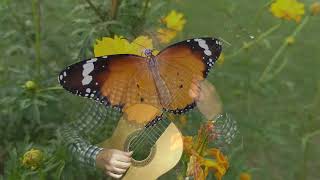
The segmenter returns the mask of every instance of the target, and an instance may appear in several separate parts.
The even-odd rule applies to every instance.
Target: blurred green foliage
[[[320,157],[320,115],[319,111],[320,101],[319,40],[320,16],[308,16],[309,7],[313,1],[309,0],[302,1],[305,5],[306,12],[300,24],[276,19],[269,11],[269,6],[272,1],[266,0],[257,1],[243,0],[234,1],[230,0],[202,1],[181,0],[171,1],[151,1],[151,7],[145,5],[150,1],[122,0],[116,13],[111,10],[111,1],[94,0],[31,1],[3,0],[0,4],[0,35],[1,39],[0,48],[1,55],[0,68],[0,179],[89,179],[95,176],[91,171],[79,171],[79,165],[75,164],[70,165],[68,155],[60,144],[61,138],[54,133],[60,125],[71,120],[80,109],[79,104],[85,101],[61,90],[57,81],[57,74],[68,64],[92,56],[92,49],[95,39],[116,34],[121,35],[129,39],[145,34],[153,36],[154,29],[159,23],[159,18],[172,9],[177,9],[185,14],[187,23],[182,35],[176,38],[176,41],[191,37],[212,36],[222,38],[225,42],[223,52],[226,61],[221,65],[217,65],[209,76],[209,80],[214,83],[223,101],[226,112],[230,112],[239,123],[241,135],[230,149],[230,168],[224,179],[237,179],[242,172],[249,172],[253,179],[319,179]],[[32,147],[36,147],[44,151],[45,159],[41,169],[34,172],[21,166],[21,156]],[[266,81],[259,81],[262,73],[275,56],[276,60]],[[189,120],[185,132],[191,134],[193,125],[198,123],[194,120]],[[284,45],[285,39],[294,34],[294,42],[290,46]],[[305,17],[310,17],[296,35],[294,33],[303,22]],[[175,179],[173,175],[166,175],[160,179]],[[275,55],[283,45],[284,47],[279,55]]]

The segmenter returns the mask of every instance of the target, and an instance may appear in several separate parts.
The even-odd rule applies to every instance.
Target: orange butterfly
[[[74,94],[93,99],[107,106],[111,106],[121,111],[122,109],[134,104],[144,103],[171,112],[180,114],[192,109],[195,105],[194,99],[188,95],[188,93],[194,77],[206,78],[210,70],[214,65],[220,55],[222,48],[222,43],[218,39],[206,37],[202,38],[189,39],[172,45],[164,49],[156,56],[152,55],[152,50],[148,49],[144,50],[145,57],[129,54],[121,54],[97,57],[82,61],[69,66],[61,72],[58,78],[61,85],[67,90]]]

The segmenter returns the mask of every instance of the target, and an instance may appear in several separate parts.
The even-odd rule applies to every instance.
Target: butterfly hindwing
[[[190,97],[188,93],[190,89],[192,83],[192,79],[195,78],[202,79],[206,78],[210,70],[214,65],[218,58],[222,50],[221,43],[218,39],[212,38],[195,38],[176,43],[166,48],[159,53],[156,57],[159,64],[159,69],[161,77],[164,79],[169,90],[172,98],[171,102],[168,106],[164,107],[164,109],[172,112],[181,114],[193,108],[195,105],[194,99]]]

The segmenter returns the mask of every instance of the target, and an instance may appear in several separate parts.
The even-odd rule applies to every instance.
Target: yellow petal
[[[95,57],[103,56],[107,55],[118,54],[126,54],[130,53],[130,49],[129,47],[130,45],[128,41],[122,37],[120,36],[115,36],[113,39],[109,37],[103,37],[101,41],[99,39],[94,46],[94,51]]]
[[[153,49],[152,40],[153,39],[151,39],[147,36],[140,36],[138,37],[130,44],[132,49],[132,54],[140,55],[145,56],[143,52],[146,49]]]
[[[168,43],[174,39],[176,37],[177,33],[175,30],[165,29],[161,28],[157,30],[157,37],[161,43]]]
[[[297,22],[300,22],[302,14],[303,16],[305,12],[304,9],[304,4],[299,2],[296,0],[277,0],[273,3],[271,4],[270,9],[271,12],[275,17],[284,19],[289,20],[293,19],[294,20]]]
[[[220,150],[215,148],[210,148],[212,149],[208,149],[206,152],[206,155],[214,157],[218,163],[222,165],[227,169],[229,167],[229,163],[227,157],[223,155],[223,154]]]
[[[167,28],[177,31],[181,31],[183,29],[184,25],[186,22],[186,20],[184,18],[182,13],[179,13],[174,10],[172,10],[166,17],[162,19],[162,22],[166,24]]]
[[[223,64],[225,59],[224,54],[225,53],[221,53],[217,61],[218,65],[222,65]]]

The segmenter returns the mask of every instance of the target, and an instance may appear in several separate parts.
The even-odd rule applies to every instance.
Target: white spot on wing
[[[208,56],[211,56],[212,54],[210,50],[206,49],[205,51],[204,49],[204,53]]]
[[[89,84],[92,80],[92,76],[88,76],[84,77],[84,79],[82,80],[82,84],[85,85]]]
[[[211,56],[212,54],[212,52],[210,51],[208,46],[205,40],[201,39],[194,39],[194,41],[198,42],[198,45],[202,48],[204,49],[204,54],[208,55],[206,56]]]
[[[61,75],[59,77],[61,81],[63,78],[63,76]]]
[[[93,58],[89,60],[85,63],[92,63],[97,61],[97,58]]]
[[[87,93],[90,93],[91,91],[90,87],[89,89],[88,87],[86,90]]]
[[[64,70],[63,76],[66,76],[67,75],[65,71]]]
[[[82,85],[86,85],[90,83],[92,80],[93,79],[92,76],[89,75],[94,69],[93,61],[94,63],[97,59],[98,58],[93,58],[95,59],[92,59],[86,62],[87,63],[83,65],[83,70],[82,74],[84,78],[83,77],[82,84]]]

